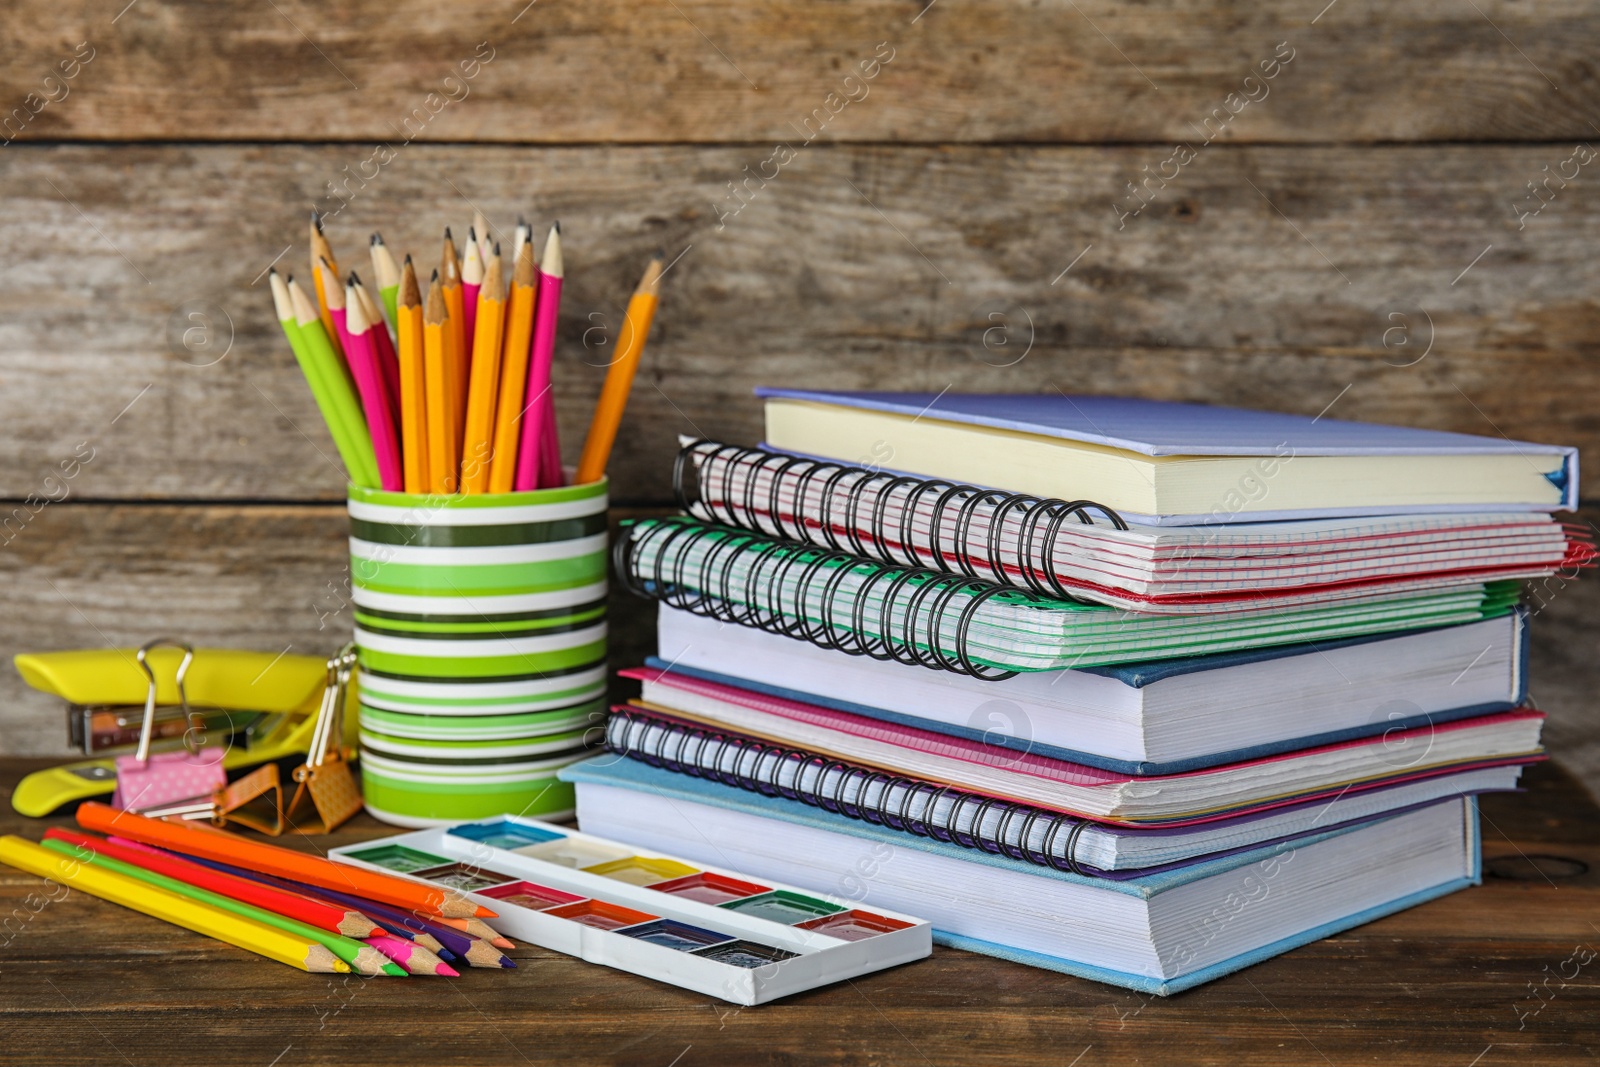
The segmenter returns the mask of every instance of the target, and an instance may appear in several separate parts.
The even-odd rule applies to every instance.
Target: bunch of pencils
[[[343,276],[316,211],[312,213],[310,239],[311,291],[270,270],[275,312],[333,437],[352,483],[414,494],[501,493],[565,486],[551,381],[564,270],[559,222],[553,225],[536,263],[530,226],[519,220],[507,267],[481,213],[468,232],[465,253],[459,256],[450,229],[444,231],[441,259],[424,292],[410,254],[398,265],[379,234],[372,234],[370,249],[377,299],[353,271]],[[602,478],[657,304],[663,262],[653,258],[633,294],[576,472],[578,484]]]
[[[392,976],[419,975],[459,976],[452,963],[481,967],[515,967],[499,949],[515,947],[483,920],[495,914],[454,889],[425,884],[242,838],[216,830],[153,819],[89,801],[76,813],[80,826],[111,837],[52,827],[39,845],[13,835],[0,837],[0,862],[310,972]]]

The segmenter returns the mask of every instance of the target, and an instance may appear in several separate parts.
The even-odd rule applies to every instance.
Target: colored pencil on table
[[[425,918],[412,912],[335,889],[305,886],[294,881],[258,873],[211,861],[196,861],[210,864],[238,876],[258,880],[294,892],[305,892],[330,902],[359,909],[364,915],[393,933],[397,930],[408,931],[419,944],[437,953],[448,953],[454,959],[464,960],[469,966],[515,968],[515,963],[487,940],[465,932],[446,922],[448,917],[433,915]]]
[[[475,918],[458,919],[440,917],[436,922],[453,928],[501,948],[515,948],[515,943],[502,936],[485,921]]]
[[[368,899],[265,874],[212,860],[193,858],[192,863],[248,881],[252,881],[332,906],[343,906],[355,909],[387,933],[408,940],[412,940],[449,961],[459,958],[436,938],[422,929],[428,924],[408,913]],[[167,856],[176,855],[140,843],[111,838],[114,843]],[[470,938],[462,935],[460,945],[469,947]],[[430,922],[442,922],[442,917],[435,916]],[[411,922],[416,928],[406,925],[401,919]],[[453,928],[445,928],[454,934]]]
[[[550,231],[538,271],[538,293],[522,424],[519,445],[515,488],[519,491],[539,488],[541,456],[548,456],[550,442],[545,438],[553,424],[553,403],[543,399],[549,392],[560,296],[564,273],[560,236],[560,225],[557,221]]]
[[[45,838],[85,847],[113,858],[299,921],[327,932],[360,940],[380,931],[380,926],[358,911],[307,898],[298,894],[215,870],[200,863],[149,846],[113,841],[84,834],[66,828],[52,827],[45,832]]]
[[[381,953],[406,973],[415,975],[459,977],[459,972],[441,960],[437,955],[412,941],[399,938],[385,933],[367,938],[365,943],[373,950]]]
[[[0,862],[84,892],[303,970],[318,973],[349,973],[352,968],[320,943],[178,895],[71,856],[67,856],[10,834],[0,838]]]
[[[537,290],[531,243],[525,240],[525,226],[519,222],[518,232],[524,239],[515,254],[510,294],[508,298],[501,365],[501,377],[494,428],[489,493],[508,493],[514,488]]]
[[[466,340],[469,363],[469,384],[470,380],[470,363],[475,337],[475,328],[479,291],[483,282],[487,261],[480,252],[480,246],[473,229],[469,227],[466,249],[462,256],[461,269],[462,298],[464,322],[464,335]]]
[[[615,351],[588,432],[576,474],[576,483],[583,484],[597,481],[604,475],[658,302],[663,260],[658,256],[650,261],[629,303]]]
[[[329,344],[316,309],[290,278],[287,282],[273,270],[269,274],[276,314],[344,464],[350,481],[360,486],[377,487],[379,483],[372,445],[353,385],[342,361]]]
[[[453,424],[457,438],[455,449],[458,455],[460,446],[459,436],[463,427],[469,367],[471,337],[466,331],[464,296],[460,271],[460,261],[448,226],[445,232],[440,268],[440,281],[451,328],[446,334],[449,340],[450,396]]]
[[[452,367],[449,357],[452,329],[437,270],[430,283],[423,316],[426,413],[428,432],[429,491],[433,493],[455,493],[458,486],[459,447],[460,433],[455,421],[455,410],[449,399],[453,390]]]
[[[127,838],[190,855],[215,860],[317,886],[334,889],[406,909],[417,909],[445,916],[493,918],[495,914],[452,888],[425,885],[385,874],[208,829],[178,825],[122,811],[92,800],[79,805],[75,818],[84,829]]]
[[[500,258],[496,255],[491,260],[479,290],[462,457],[461,488],[463,493],[482,493],[488,490],[493,456],[494,422],[499,384],[506,302]]]
[[[111,856],[99,848],[106,843],[90,837],[75,843],[48,834],[42,846],[77,860],[150,885],[199,904],[206,905],[320,944],[349,966],[354,971],[365,976],[404,976],[404,967],[390,964],[384,954],[364,943],[200,887],[187,882]]]
[[[400,272],[393,257],[379,233],[374,232],[371,238],[370,253],[373,269],[374,284],[378,287],[380,297],[387,312],[389,322],[397,323],[396,314],[398,292],[400,281]]]
[[[354,374],[373,441],[382,488],[397,492],[403,490],[403,477],[394,412],[396,408],[381,368],[372,329],[364,303],[355,289],[357,282],[353,273],[346,294],[346,356]]]
[[[392,406],[391,417],[398,422],[400,393],[397,351],[378,303],[371,293],[352,272],[351,276],[354,293],[362,304],[374,346],[377,364],[384,381],[385,389]]]
[[[320,273],[319,268],[326,263],[337,288],[338,269],[337,262],[330,245],[325,236],[320,215],[314,208],[311,214],[310,237],[310,263],[319,315],[327,334],[337,353],[343,354],[342,339],[331,314],[330,295],[325,289],[328,280]]]
[[[395,315],[400,381],[400,423],[404,487],[407,493],[424,493],[430,490],[423,326],[423,312],[418,284],[411,257],[407,256],[402,270]]]

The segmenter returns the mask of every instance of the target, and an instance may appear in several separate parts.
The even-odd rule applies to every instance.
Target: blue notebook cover
[[[557,775],[562,781],[605,785],[685,801],[702,803],[857,837],[895,847],[908,847],[957,860],[1016,871],[1021,865],[1014,859],[890,830],[812,807],[681,775],[608,753],[562,769]],[[935,930],[935,942],[1163,996],[1181,991],[1297,947],[1482,881],[1476,800],[1469,798],[1468,851],[1472,864],[1472,874],[1319,926],[1202,969],[1170,979],[1120,972]],[[1028,874],[1147,899],[1202,878],[1262,861],[1282,846],[1269,845],[1131,879],[1107,880],[1026,864]],[[1295,840],[1298,848],[1350,832],[1361,824],[1353,824]]]
[[[1520,689],[1513,701],[1498,701],[1376,722],[1292,739],[1179,760],[1163,761],[1128,761],[1028,740],[1026,750],[1037,755],[1129,775],[1144,776],[1176,774],[1308,748],[1508,710],[1521,705],[1527,698],[1529,642],[1526,607],[1514,608],[1517,627]],[[826,707],[883,721],[994,745],[998,744],[994,731],[933,720],[773,685],[753,679],[672,663],[651,655],[645,662],[653,668],[795,701]],[[1112,678],[1135,689],[1172,677],[1305,653],[1308,646],[1300,645],[1188,657],[1117,667],[1085,668],[1085,672]],[[1390,639],[1392,633],[1316,644],[1318,651]]]

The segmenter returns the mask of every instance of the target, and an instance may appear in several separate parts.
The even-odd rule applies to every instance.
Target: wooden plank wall
[[[1597,225],[1600,15],[1589,4],[1293,2],[1137,4],[960,0],[569,2],[212,4],[183,0],[14,0],[4,25],[0,99],[0,565],[13,608],[0,621],[0,651],[129,643],[166,630],[208,641],[321,652],[337,642],[343,573],[341,480],[326,433],[272,319],[261,275],[271,263],[301,271],[306,210],[323,208],[335,246],[358,269],[371,230],[431,263],[439,229],[483,208],[503,234],[517,214],[562,220],[569,264],[557,369],[562,432],[572,459],[628,292],[647,254],[663,248],[675,264],[612,473],[619,505],[661,507],[676,434],[759,439],[754,384],[1127,392],[1571,443],[1596,457]],[[1556,591],[1538,629],[1535,678],[1566,758],[1600,782],[1600,730],[1583,724],[1582,697],[1594,691],[1592,596],[1584,583]],[[0,753],[61,751],[55,704],[0,674]],[[648,613],[623,606],[619,648],[645,647]],[[1600,461],[1584,474],[1585,500],[1600,500]]]

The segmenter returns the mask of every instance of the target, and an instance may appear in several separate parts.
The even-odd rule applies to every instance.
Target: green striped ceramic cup
[[[572,787],[555,779],[556,770],[587,755],[592,726],[604,719],[606,674],[607,482],[519,493],[457,496],[408,494],[351,486],[348,497],[355,641],[360,659],[360,717],[363,790],[369,810],[380,819],[407,826],[427,826],[511,812],[546,819],[568,816],[573,808]]]

